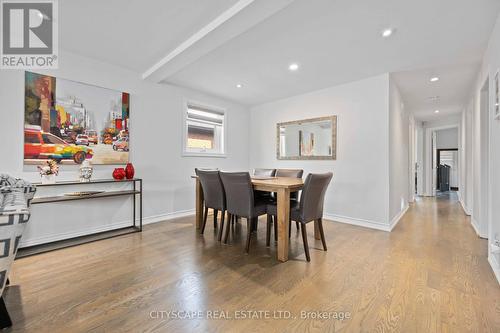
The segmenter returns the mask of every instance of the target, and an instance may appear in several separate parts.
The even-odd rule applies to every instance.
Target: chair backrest
[[[195,169],[196,174],[199,178],[202,188],[206,207],[219,210],[226,210],[226,201],[224,189],[220,178],[219,171],[211,170],[207,170]]]
[[[258,168],[253,170],[253,175],[256,176],[270,177],[274,177],[276,173],[276,169],[264,169]]]
[[[319,174],[308,174],[303,186],[299,209],[299,216],[302,222],[307,222],[321,218],[323,215],[324,197],[329,184],[334,174],[330,172],[329,173]]]
[[[30,218],[29,204],[35,193],[36,187],[27,182],[4,175],[0,175],[0,268],[0,296],[2,293],[12,264],[15,258],[20,242],[21,237]]]
[[[301,178],[302,178],[303,174],[303,170],[301,169],[277,169],[276,172],[275,176],[278,177]],[[296,200],[298,199],[298,196],[299,192],[293,192],[291,193],[290,194],[290,198]]]
[[[298,178],[302,178],[303,174],[303,170],[301,169],[277,169],[275,175],[277,177],[281,177]]]
[[[236,172],[232,173],[226,172],[220,172],[220,174],[226,195],[227,209],[228,213],[243,217],[251,217],[254,204],[254,193],[249,172]]]

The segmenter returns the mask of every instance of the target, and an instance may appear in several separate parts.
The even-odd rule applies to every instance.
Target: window
[[[184,153],[184,155],[201,156],[205,155],[210,156],[224,156],[225,152],[224,141],[225,115],[224,111],[188,103],[185,118]]]
[[[36,144],[40,144],[40,141],[38,135],[35,133],[26,133],[25,131],[25,143]]]
[[[47,133],[43,133],[42,136],[43,140],[45,144],[65,144],[65,142],[61,139],[57,137],[54,135]]]

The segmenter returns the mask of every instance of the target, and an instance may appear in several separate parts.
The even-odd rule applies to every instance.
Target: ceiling
[[[465,101],[465,94],[472,84],[500,8],[500,0],[369,0],[294,0],[212,0],[208,1],[190,0],[145,1],[127,2],[117,0],[99,1],[60,1],[61,34],[61,48],[128,68],[153,81],[184,86],[249,105],[255,105],[384,73],[391,72],[401,89],[406,107],[420,117],[431,117],[437,105],[442,115],[458,112]],[[238,5],[242,8],[174,58],[166,63],[158,63],[183,43],[232,7]],[[381,31],[387,27],[395,28],[397,32],[387,39],[381,38]],[[296,72],[290,72],[287,65],[296,61],[300,67]],[[441,79],[436,85],[429,82],[429,75],[438,75]],[[438,105],[429,102],[426,97],[440,95]],[[150,77],[148,70],[156,65],[160,68]]]
[[[159,1],[149,0],[134,1],[112,0],[65,0],[59,2],[59,15],[60,23],[59,28],[60,48],[121,66],[132,70],[141,73],[197,31],[217,17],[221,13],[238,0],[211,0],[207,1],[193,0],[163,0]]]
[[[434,68],[399,72],[392,74],[392,76],[400,90],[403,97],[406,110],[410,111],[417,120],[426,121],[430,121],[438,118],[442,118],[462,111],[464,106],[471,97],[471,93],[479,68],[479,64],[472,63],[472,64],[445,66]],[[435,82],[430,82],[431,77],[439,77],[439,81]],[[440,113],[434,113],[437,109]]]

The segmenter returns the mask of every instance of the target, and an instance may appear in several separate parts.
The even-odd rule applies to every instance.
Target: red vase
[[[125,169],[123,168],[115,168],[112,175],[115,180],[123,180],[125,178],[126,174]]]
[[[135,174],[135,170],[132,164],[133,163],[127,163],[125,170],[127,180],[128,179],[133,179]]]

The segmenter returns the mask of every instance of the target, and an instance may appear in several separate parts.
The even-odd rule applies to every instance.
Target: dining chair
[[[257,224],[258,216],[266,214],[267,205],[270,201],[263,199],[255,198],[250,175],[248,172],[236,172],[232,173],[226,172],[220,172],[220,176],[223,184],[226,197],[227,209],[229,220],[233,216],[244,217],[247,221],[247,237],[246,241],[245,252],[249,252],[253,224]],[[228,243],[227,242],[231,225],[229,222],[225,230],[224,243]]]
[[[277,169],[275,175],[277,177],[300,178],[302,178],[303,174],[303,169]],[[268,223],[274,226],[274,236],[276,242],[277,240],[277,223],[274,218],[270,215],[268,215]],[[298,200],[299,191],[290,193],[291,206],[294,201]],[[275,201],[277,197],[277,193],[273,193],[273,197]],[[300,223],[296,222],[296,227],[299,231],[299,224]],[[269,246],[270,241],[269,238],[266,242],[267,246]],[[289,228],[289,237],[291,234],[291,228]]]
[[[253,176],[268,177],[274,177],[276,173],[276,169],[267,169],[257,168],[253,170]]]
[[[256,169],[253,169],[253,176],[262,177],[275,177],[276,173],[276,169],[275,169],[254,168]],[[254,196],[259,199],[264,200],[272,200],[272,195],[270,192],[260,191],[254,191]],[[255,224],[252,230],[257,230],[257,224]]]
[[[195,172],[199,179],[202,189],[204,197],[204,206],[205,206],[203,218],[203,222],[201,228],[200,233],[203,234],[205,229],[208,213],[208,208],[213,209],[214,213],[214,229],[217,228],[217,224],[218,212],[221,211],[221,223],[218,233],[218,240],[221,241],[226,211],[226,199],[224,190],[218,170],[209,170],[195,169]]]
[[[324,197],[329,184],[334,174],[330,172],[329,173],[319,174],[309,174],[305,180],[300,201],[295,201],[292,207],[290,207],[290,214],[291,220],[299,222],[301,226],[302,235],[305,253],[307,261],[310,261],[310,257],[307,236],[306,224],[313,221],[317,222],[324,251],[327,251],[327,247],[323,229],[322,221],[324,202]],[[277,204],[269,204],[267,208],[268,215],[277,216]],[[271,229],[268,228],[268,235]]]

